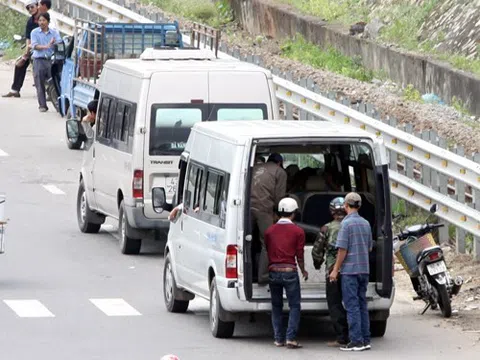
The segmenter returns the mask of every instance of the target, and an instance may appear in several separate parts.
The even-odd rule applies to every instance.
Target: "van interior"
[[[321,227],[333,220],[329,210],[329,204],[332,199],[340,196],[344,197],[347,193],[354,191],[360,194],[362,198],[362,206],[358,213],[371,223],[373,239],[377,238],[375,199],[376,195],[375,180],[375,171],[372,150],[370,146],[364,143],[336,143],[332,144],[310,145],[256,146],[255,158],[266,161],[271,153],[280,153],[284,159],[284,168],[287,173],[287,195],[297,201],[299,209],[294,222],[304,229],[306,234],[306,248],[305,257],[306,265],[311,257],[308,246],[312,246]],[[261,247],[258,228],[251,228],[252,234],[252,258],[253,262],[252,277],[253,283],[258,283],[257,268]],[[375,281],[376,254],[374,249],[370,255],[371,281]]]

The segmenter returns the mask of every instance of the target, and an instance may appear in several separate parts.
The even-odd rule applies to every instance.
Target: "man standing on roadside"
[[[341,273],[341,279],[342,295],[346,310],[349,329],[349,334],[350,342],[346,345],[339,348],[344,351],[361,351],[370,349],[370,324],[366,296],[367,288],[369,281],[369,253],[372,249],[373,243],[371,228],[369,222],[363,218],[358,213],[362,200],[359,194],[353,192],[346,195],[345,200],[345,208],[347,215],[342,222],[337,238],[338,255],[334,268],[330,275],[330,281],[334,282],[337,281],[339,273]]]
[[[304,260],[305,232],[302,229],[293,223],[298,206],[296,201],[291,198],[283,198],[278,205],[278,211],[280,219],[277,223],[269,227],[265,233],[265,244],[268,255],[268,262],[269,278],[272,307],[272,323],[274,331],[274,344],[278,347],[286,345],[289,348],[294,349],[302,347],[296,340],[300,319],[301,308],[300,304],[301,300],[300,282],[297,267],[297,263],[305,280],[308,280],[308,273],[305,269]],[[286,344],[283,329],[283,289],[285,289],[290,311],[289,315],[288,328],[286,334]]]
[[[44,13],[49,13],[51,17],[49,25],[49,28],[52,29],[58,30],[58,28],[56,22],[49,12],[52,6],[52,1],[50,0],[40,0],[38,4],[38,8],[39,14]]]
[[[50,16],[48,13],[41,13],[38,20],[40,27],[33,30],[31,36],[33,54],[32,56],[35,62],[34,71],[34,77],[37,90],[37,95],[40,113],[48,111],[46,100],[45,84],[50,75],[51,64],[50,59],[53,53],[54,44],[62,41],[58,31],[49,28]]]
[[[11,91],[1,97],[8,98],[12,98],[10,97],[19,98],[20,96],[20,91],[23,86],[27,71],[29,64],[30,66],[31,36],[31,31],[38,27],[38,19],[39,13],[37,4],[37,0],[27,0],[25,5],[27,9],[31,16],[28,20],[26,26],[25,32],[26,44],[26,52],[23,56],[24,60],[25,60],[21,66],[15,66],[14,73],[14,78],[13,83],[11,87]]]
[[[283,157],[277,153],[272,153],[269,157],[266,163],[258,162],[254,165],[251,186],[251,205],[252,231],[256,226],[258,227],[261,246],[261,251],[258,263],[258,284],[268,284],[268,260],[264,240],[264,234],[268,227],[274,224],[274,214],[275,208],[281,199],[286,195],[287,175],[283,167]]]

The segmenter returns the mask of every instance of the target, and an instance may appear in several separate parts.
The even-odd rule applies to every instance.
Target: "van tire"
[[[120,239],[120,248],[122,253],[125,254],[135,255],[140,253],[141,245],[141,239],[133,239],[127,236],[127,231],[130,227],[126,216],[125,211],[124,201],[122,200],[120,204],[119,211],[119,230],[118,228]]]
[[[97,215],[90,210],[87,199],[83,180],[81,180],[79,186],[77,197],[77,220],[81,233],[98,233],[101,227],[101,224],[91,222]]]
[[[176,286],[176,283],[171,263],[171,258],[168,254],[165,260],[163,278],[163,284],[164,302],[168,312],[177,313],[184,313],[187,311],[189,304],[189,300],[176,300],[175,295],[178,290]]]
[[[225,322],[220,319],[221,303],[220,298],[218,294],[215,276],[211,281],[210,290],[210,296],[209,319],[211,331],[213,336],[217,338],[231,338],[234,332],[235,322],[231,321],[229,322]]]
[[[370,322],[370,328],[371,336],[374,337],[382,337],[385,335],[387,327],[387,320],[376,320]]]

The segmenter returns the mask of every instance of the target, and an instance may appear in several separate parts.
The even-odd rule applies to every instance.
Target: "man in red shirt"
[[[297,202],[291,198],[284,198],[279,202],[278,209],[280,220],[275,224],[269,227],[265,233],[265,244],[268,255],[269,265],[269,281],[271,294],[272,310],[272,323],[274,330],[275,346],[285,346],[285,340],[282,320],[283,312],[283,288],[285,290],[290,309],[288,327],[286,334],[286,344],[288,348],[300,348],[301,346],[296,340],[300,318],[301,309],[300,304],[301,299],[300,284],[297,267],[297,262],[305,280],[309,279],[304,264],[304,257],[305,235],[304,231],[292,222],[298,207]]]

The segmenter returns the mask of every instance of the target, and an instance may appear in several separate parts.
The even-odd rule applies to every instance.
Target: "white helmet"
[[[288,197],[281,200],[278,205],[278,211],[282,213],[291,213],[295,212],[298,208],[298,205],[295,199]]]
[[[23,3],[25,3],[25,7],[27,7],[31,5],[38,5],[38,0],[27,0]]]
[[[176,355],[168,354],[169,355],[165,355],[160,359],[163,360],[180,360]]]

